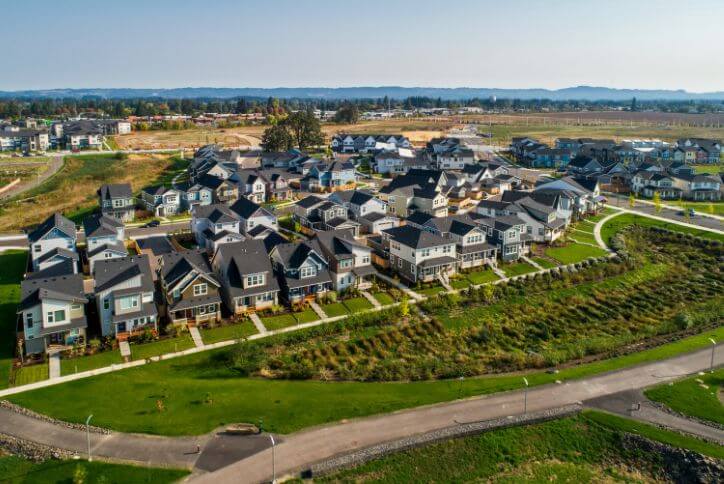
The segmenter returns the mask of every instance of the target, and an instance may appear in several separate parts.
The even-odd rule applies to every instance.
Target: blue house
[[[561,168],[566,167],[571,160],[571,153],[570,149],[562,148],[540,148],[532,153],[532,157],[530,163],[530,167],[541,168]]]
[[[318,163],[313,166],[305,177],[301,181],[301,189],[311,191],[333,191],[341,189],[350,189],[354,188],[356,180],[354,164],[348,162],[335,161],[330,163]]]

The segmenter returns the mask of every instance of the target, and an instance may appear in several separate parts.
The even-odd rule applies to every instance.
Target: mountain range
[[[342,99],[373,99],[387,97],[395,99],[403,99],[409,97],[418,97],[441,98],[445,100],[458,100],[495,97],[501,99],[549,99],[558,101],[569,100],[602,101],[626,101],[635,97],[639,100],[670,100],[675,101],[698,100],[724,100],[724,91],[701,93],[695,93],[679,90],[618,89],[603,87],[581,86],[553,90],[537,88],[525,89],[479,88],[462,87],[456,88],[380,86],[378,87],[344,87],[334,88],[312,87],[277,88],[227,88],[193,87],[153,89],[141,88],[80,88],[10,91],[0,91],[0,98],[75,98],[94,97],[110,99],[147,98],[165,98],[169,99],[192,98],[223,99],[244,97],[251,98],[265,98],[269,97],[284,98],[337,100]]]

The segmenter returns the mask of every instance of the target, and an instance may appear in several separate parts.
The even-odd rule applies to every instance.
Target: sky
[[[153,88],[188,87],[290,87],[405,86],[516,88],[561,88],[581,85],[649,89],[685,89],[693,92],[724,91],[724,0],[445,0],[355,0],[122,0],[113,2],[82,0],[3,0],[0,16],[0,45],[4,46],[0,71],[0,90],[106,87]]]

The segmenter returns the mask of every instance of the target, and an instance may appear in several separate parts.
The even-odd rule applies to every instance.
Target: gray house
[[[135,216],[135,202],[130,184],[127,183],[123,184],[105,184],[101,186],[97,192],[102,213],[110,217],[118,219],[124,222],[133,221]]]
[[[33,270],[38,271],[46,269],[54,264],[71,258],[77,262],[76,243],[77,237],[75,224],[60,214],[56,213],[49,217],[35,229],[28,234],[28,239]]]
[[[105,260],[127,256],[127,250],[124,243],[125,237],[123,223],[113,218],[101,214],[96,213],[85,218],[83,222],[86,239],[86,247],[90,273],[93,272],[94,264],[99,260]]]

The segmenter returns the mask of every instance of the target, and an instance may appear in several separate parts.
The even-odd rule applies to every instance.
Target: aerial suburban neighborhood
[[[724,483],[724,95],[717,55],[697,33],[703,28],[718,40],[723,7],[710,4],[694,28],[694,12],[635,1],[650,6],[651,25],[592,25],[616,13],[612,6],[473,3],[456,0],[445,7],[446,20],[404,0],[365,5],[391,22],[342,23],[363,11],[346,4],[292,6],[278,0],[213,6],[133,3],[136,15],[78,0],[46,18],[27,5],[6,6],[8,21],[0,31],[8,69],[0,83],[0,482],[96,483],[429,482],[625,482]],[[199,24],[223,36],[192,35],[193,46],[147,26]],[[73,54],[47,65],[28,62],[40,42]],[[682,37],[672,40],[658,26],[678,21]],[[552,21],[566,32],[565,43],[540,28]],[[622,55],[632,48],[631,38],[649,68]],[[672,64],[708,66],[697,72],[671,69]],[[123,37],[123,49],[111,54],[111,39]],[[494,51],[482,46],[492,38],[502,39]],[[601,66],[624,77],[601,77]],[[585,87],[580,79],[614,87]],[[518,25],[515,41],[504,26]]]

